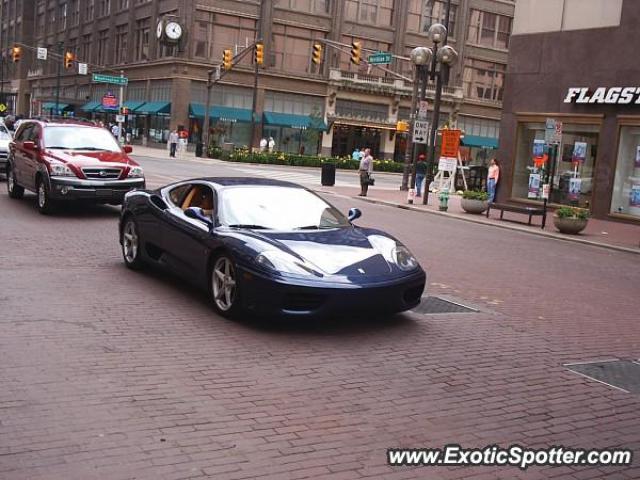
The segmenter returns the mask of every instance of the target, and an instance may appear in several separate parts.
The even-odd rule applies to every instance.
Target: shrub
[[[555,213],[557,217],[562,218],[574,218],[582,220],[586,220],[589,216],[589,211],[586,209],[574,207],[564,206],[557,209]]]
[[[483,191],[469,190],[465,190],[462,195],[463,199],[475,200],[484,201],[488,200],[488,193]]]

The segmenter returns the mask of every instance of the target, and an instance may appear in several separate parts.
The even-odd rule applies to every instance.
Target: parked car
[[[2,122],[0,124],[0,173],[4,174],[6,172],[6,168],[9,150],[9,144],[12,138],[12,135]]]
[[[426,275],[416,259],[402,243],[383,231],[355,226],[351,223],[362,214],[358,209],[351,209],[348,218],[316,194],[296,184],[266,179],[236,178],[201,178],[174,183],[155,190],[140,190],[126,194],[120,218],[120,241],[125,264],[132,269],[140,269],[145,263],[164,266],[209,292],[214,306],[220,314],[231,316],[242,311],[264,314],[311,316],[361,311],[394,313],[410,309],[419,304],[425,287]]]
[[[121,147],[108,130],[89,124],[66,122],[48,122],[25,120],[19,127],[10,146],[7,170],[7,186],[10,198],[20,199],[26,189],[37,193],[37,205],[40,213],[49,213],[57,202],[64,200],[84,200],[98,203],[121,204],[126,193],[134,189],[146,187],[143,169],[127,155],[133,149],[129,146]]]

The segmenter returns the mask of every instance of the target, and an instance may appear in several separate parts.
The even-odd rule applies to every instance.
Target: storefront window
[[[617,213],[631,215],[640,218],[640,126],[626,126],[621,128],[621,132],[613,192],[611,206],[611,213]]]
[[[564,123],[562,139],[555,162],[547,149],[543,147],[545,136],[545,123],[521,123],[518,128],[518,136],[516,156],[514,167],[513,198],[541,200],[542,186],[547,171],[552,170],[552,190],[550,202],[587,208],[591,206],[595,162],[597,155],[599,126]]]

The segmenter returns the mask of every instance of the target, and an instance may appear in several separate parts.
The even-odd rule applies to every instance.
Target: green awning
[[[210,106],[209,113],[210,116],[213,121],[234,122],[251,122],[252,110],[231,107],[217,106]],[[205,107],[203,104],[195,103],[190,103],[190,117],[204,118]]]
[[[124,102],[124,107],[128,107],[130,111],[132,111],[138,108],[144,104],[146,102],[142,101],[130,100]]]
[[[43,102],[42,107],[43,110],[47,111],[52,110],[56,110],[56,103],[54,102]],[[62,111],[70,107],[71,106],[67,103],[59,103],[58,106],[58,110]]]
[[[97,101],[91,101],[80,107],[80,109],[84,112],[91,112],[95,110],[97,108],[101,106],[101,103]]]
[[[470,135],[464,135],[461,141],[464,146],[473,147],[485,148],[492,149],[498,149],[498,139],[490,137],[486,137]]]
[[[264,112],[264,122],[269,125],[286,127],[298,129],[307,128],[311,128],[321,130],[326,130],[326,125],[323,121],[319,121],[307,115],[288,114],[284,113],[270,112]]]
[[[134,110],[132,113],[136,114],[151,115],[166,114],[170,114],[171,110],[171,102],[162,102],[158,101],[156,102],[148,102],[143,104]]]

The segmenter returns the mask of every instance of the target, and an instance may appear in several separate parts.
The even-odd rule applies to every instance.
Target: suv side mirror
[[[196,207],[188,207],[184,212],[185,216],[189,218],[201,221],[205,223],[209,229],[213,229],[213,220],[205,214],[202,208]]]
[[[37,150],[37,146],[35,143],[35,142],[29,140],[23,142],[23,148],[26,150],[33,151]]]
[[[124,153],[129,154],[130,152],[131,154],[133,150],[132,146],[128,145],[125,145],[123,148]]]
[[[356,208],[351,208],[348,213],[348,220],[351,222],[361,217],[362,213],[360,209]]]

